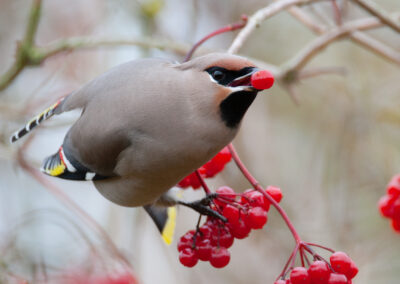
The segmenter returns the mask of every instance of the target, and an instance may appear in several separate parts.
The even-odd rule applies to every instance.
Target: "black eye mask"
[[[209,73],[213,78],[216,81],[221,85],[227,86],[230,83],[234,80],[249,73],[253,70],[253,67],[246,67],[236,71],[228,70],[224,68],[215,66],[213,67],[207,68],[205,71]]]

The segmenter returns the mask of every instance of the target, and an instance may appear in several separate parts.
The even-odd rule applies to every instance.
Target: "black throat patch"
[[[226,125],[231,128],[235,128],[238,126],[247,110],[254,100],[257,94],[257,91],[249,92],[251,91],[238,91],[240,92],[235,92],[231,94],[221,102],[220,107],[220,112],[221,118]]]

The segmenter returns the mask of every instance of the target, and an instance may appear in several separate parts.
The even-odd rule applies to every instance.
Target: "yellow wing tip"
[[[176,223],[177,210],[176,207],[169,207],[167,211],[168,216],[166,224],[162,232],[162,237],[164,241],[167,245],[170,245],[172,242],[174,234]]]
[[[57,166],[53,168],[48,170],[49,175],[54,176],[58,176],[64,173],[66,168],[65,167],[63,164],[61,164],[57,165]]]

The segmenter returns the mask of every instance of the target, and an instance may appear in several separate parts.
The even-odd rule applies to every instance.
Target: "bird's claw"
[[[227,222],[227,219],[222,215],[218,212],[210,208],[209,204],[210,205],[211,201],[217,197],[217,193],[213,193],[209,194],[205,197],[199,200],[193,202],[189,202],[179,201],[179,204],[191,208],[201,214],[217,218],[224,222]]]

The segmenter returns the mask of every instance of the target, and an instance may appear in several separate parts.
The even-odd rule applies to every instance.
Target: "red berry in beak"
[[[272,74],[269,71],[265,70],[261,70],[252,74],[251,79],[251,85],[255,88],[259,90],[263,90],[268,89],[272,87],[274,83],[274,78]]]

